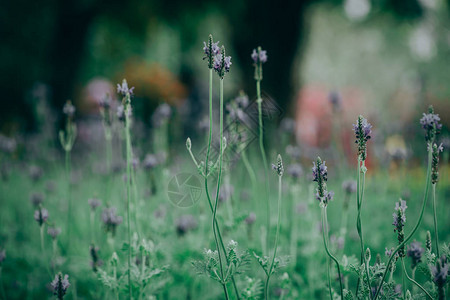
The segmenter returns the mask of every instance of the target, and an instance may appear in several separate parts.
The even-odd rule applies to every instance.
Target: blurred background
[[[151,115],[159,104],[167,102],[179,117],[180,138],[195,129],[199,119],[207,114],[207,68],[202,58],[202,47],[210,32],[225,46],[232,57],[232,70],[225,80],[225,100],[233,99],[242,89],[254,100],[255,91],[250,53],[259,45],[268,51],[269,61],[264,66],[263,91],[279,105],[283,116],[298,120],[295,124],[297,140],[313,147],[328,147],[331,143],[332,115],[339,114],[345,128],[350,128],[359,113],[364,114],[379,131],[391,136],[403,134],[405,138],[394,139],[395,146],[404,143],[403,139],[414,140],[418,128],[417,120],[429,104],[433,104],[443,120],[445,133],[449,124],[450,100],[450,0],[363,0],[283,1],[225,1],[183,0],[165,1],[143,0],[119,1],[85,0],[50,0],[30,1],[19,0],[0,2],[2,42],[0,46],[1,89],[0,132],[8,137],[50,130],[53,136],[62,125],[60,112],[66,100],[71,99],[77,108],[77,119],[82,120],[98,114],[98,102],[107,92],[115,96],[115,85],[124,78],[135,88],[134,113],[144,126],[151,126]],[[342,131],[341,139],[351,138]]]

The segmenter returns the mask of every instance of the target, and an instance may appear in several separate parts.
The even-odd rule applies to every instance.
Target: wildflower
[[[325,165],[325,161],[322,161],[320,157],[318,157],[316,162],[313,162],[313,166],[312,170],[313,174],[313,181],[317,182],[318,186],[316,190],[316,197],[319,202],[324,205],[325,205],[333,198],[334,192],[329,192],[328,193],[326,184],[327,178],[327,166]]]
[[[212,35],[209,35],[208,42],[203,42],[204,44],[203,51],[205,55],[203,58],[203,60],[207,59],[208,61],[208,67],[209,69],[213,69],[213,61],[214,57],[220,53],[219,41],[218,41],[214,43]]]
[[[51,286],[53,289],[54,296],[55,294],[59,300],[62,300],[66,293],[68,288],[70,285],[68,278],[69,277],[67,274],[63,276],[61,272],[59,272],[55,277],[55,279],[51,282]]]
[[[225,56],[225,49],[222,45],[221,52],[221,53],[215,56],[214,55],[213,63],[213,67],[214,69],[218,74],[221,79],[223,79],[225,74],[229,72],[232,63],[231,62],[231,56]]]
[[[280,154],[278,154],[277,159],[277,164],[272,164],[272,169],[276,171],[277,175],[281,178],[284,172],[284,167],[282,162],[282,158]]]
[[[44,199],[44,195],[40,193],[34,193],[30,196],[30,200],[32,204],[34,207],[38,207],[43,203]]]
[[[125,97],[129,95],[129,96],[133,96],[134,87],[129,88],[126,79],[123,79],[122,84],[117,84],[117,93],[121,94]]]
[[[252,51],[251,57],[255,64],[264,63],[268,62],[267,61],[268,55],[267,57],[267,52],[266,50],[262,50],[261,47],[258,47],[258,49],[253,49],[253,53]]]
[[[150,170],[156,167],[159,163],[159,161],[156,155],[151,154],[147,154],[144,159],[143,164],[144,169],[149,170]]]
[[[69,100],[68,99],[63,108],[63,112],[68,118],[72,119],[74,115],[76,110],[74,106],[73,106],[71,101]]]
[[[48,211],[47,209],[43,208],[40,205],[39,209],[35,210],[34,215],[34,219],[38,222],[39,226],[42,226],[47,220],[49,216]]]
[[[439,123],[440,119],[439,115],[438,114],[434,114],[434,111],[433,106],[430,105],[429,110],[427,114],[423,113],[423,117],[420,119],[420,123],[425,131],[425,138],[427,142],[430,142],[434,140],[436,136],[440,131],[441,127],[442,129],[442,124]]]
[[[176,224],[176,230],[179,236],[183,236],[184,235],[191,230],[195,229],[198,225],[196,219],[191,215],[182,215],[177,219]]]
[[[116,231],[116,227],[122,223],[123,219],[121,216],[117,216],[116,209],[115,207],[108,207],[110,208],[105,208],[102,213],[102,220],[105,226],[105,228],[107,232],[111,232],[114,237]]]
[[[166,103],[162,103],[164,104],[159,105],[156,109],[152,116],[152,120],[155,127],[159,127],[166,121],[170,118],[172,111],[171,107]]]
[[[247,225],[252,225],[256,220],[256,214],[254,212],[250,212],[248,216],[244,220]]]
[[[95,211],[97,207],[99,207],[101,204],[101,200],[96,198],[90,198],[89,200],[88,198],[88,203],[91,208],[92,211]]]
[[[346,194],[348,194],[348,195],[356,192],[357,186],[357,184],[355,180],[347,180],[342,183],[342,187]]]
[[[360,115],[357,120],[356,124],[353,124],[353,132],[354,130],[356,136],[356,140],[355,143],[358,144],[358,155],[361,159],[363,162],[366,158],[367,154],[367,142],[371,137],[371,130],[372,126],[364,117]]]
[[[445,298],[445,290],[444,288],[446,283],[450,265],[447,260],[446,256],[442,255],[436,262],[436,265],[431,267],[430,269],[433,280],[433,281],[436,285],[438,289],[438,299],[440,300],[444,300]]]
[[[261,47],[256,48],[258,49],[254,49],[251,55],[252,61],[253,59],[253,64],[255,68],[255,72],[254,77],[256,81],[261,81],[263,78],[262,68],[262,64],[267,62],[267,51],[261,49]]]
[[[50,227],[47,229],[47,233],[51,236],[54,241],[61,232],[61,229],[59,228],[54,227]]]
[[[442,143],[438,146],[434,143],[431,150],[432,152],[432,163],[431,176],[431,180],[432,184],[436,184],[438,182],[439,176],[438,168],[439,160],[439,153],[442,152],[443,152],[443,148]]]
[[[43,175],[43,169],[37,166],[33,165],[29,167],[29,175],[31,179],[35,182],[39,180]]]
[[[393,213],[393,218],[394,220],[392,224],[395,226],[394,231],[397,231],[397,235],[399,244],[401,244],[404,240],[404,233],[403,228],[405,224],[406,220],[406,216],[405,213],[407,207],[406,205],[406,201],[400,199],[399,202],[396,202],[395,209],[396,212]],[[404,257],[405,255],[404,246],[403,246],[399,249],[398,253],[400,257]]]
[[[295,179],[299,179],[303,174],[303,169],[301,165],[297,163],[295,163],[288,166],[286,171],[288,175],[294,178]]]
[[[431,235],[430,231],[427,231],[426,236],[426,249],[431,252],[432,248]]]
[[[413,241],[407,248],[407,256],[412,258],[412,266],[410,266],[414,269],[417,265],[417,264],[421,262],[422,254],[424,253],[424,249],[421,247],[421,243],[416,241]]]
[[[103,261],[99,258],[98,251],[99,253],[99,248],[92,244],[89,248],[90,255],[92,260],[90,263],[92,268],[94,272],[97,272],[97,268],[103,265]]]
[[[125,121],[125,106],[122,104],[120,104],[117,108],[116,114],[118,119],[121,121]],[[127,110],[127,114],[128,118],[131,118],[132,114],[132,109],[130,105]]]

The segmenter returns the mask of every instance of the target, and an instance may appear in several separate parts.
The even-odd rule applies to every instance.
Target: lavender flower
[[[299,147],[298,146],[288,145],[286,148],[286,152],[290,157],[292,160],[296,160],[300,159],[301,155],[301,151]],[[284,120],[286,120],[285,118]],[[295,124],[295,121],[294,122]]]
[[[36,182],[37,181],[43,176],[43,172],[42,168],[38,167],[39,166],[31,165],[29,169],[29,175],[32,180],[32,181]]]
[[[42,226],[47,220],[49,216],[48,211],[47,209],[40,207],[38,208],[40,209],[35,210],[34,215],[34,219],[38,222],[39,226]]]
[[[61,272],[59,272],[55,277],[55,279],[51,282],[51,286],[53,289],[54,296],[55,294],[59,300],[62,300],[64,297],[70,284],[68,278],[69,277],[67,274],[63,276]]]
[[[207,59],[208,61],[208,67],[209,69],[213,69],[213,58],[220,53],[219,41],[218,41],[214,43],[212,35],[209,35],[208,42],[203,42],[204,44],[203,51],[205,55],[203,58],[203,60]]]
[[[89,200],[88,198],[88,203],[91,208],[92,211],[95,211],[97,207],[99,207],[101,204],[101,200],[96,198],[90,198]]]
[[[90,263],[92,268],[94,272],[97,272],[98,268],[99,267],[103,265],[103,261],[99,258],[99,253],[98,255],[99,249],[99,248],[92,244],[89,248],[89,252],[92,260]]]
[[[133,96],[134,87],[130,88],[129,89],[128,84],[126,80],[127,79],[123,79],[122,84],[117,84],[117,93],[121,94],[125,97],[129,95],[129,96]]]
[[[231,56],[225,56],[225,49],[222,45],[221,53],[213,57],[213,67],[214,69],[218,74],[221,79],[223,79],[225,74],[229,72],[232,63],[231,62]]]
[[[32,204],[34,207],[38,207],[43,203],[44,199],[44,195],[40,193],[34,193],[30,196],[30,200]]]
[[[312,170],[313,174],[313,181],[320,182],[318,181],[322,181],[326,182],[327,180],[327,167],[324,160],[323,163],[319,156],[317,160],[317,166],[315,161],[314,163],[313,161],[313,166]]]
[[[438,182],[439,176],[438,168],[439,162],[439,153],[442,152],[443,152],[443,148],[442,143],[438,146],[434,143],[431,150],[432,152],[432,163],[431,176],[431,180],[432,184],[436,184]]]
[[[404,233],[403,228],[405,224],[406,220],[406,217],[405,212],[407,207],[406,205],[406,201],[400,199],[399,202],[396,202],[395,209],[396,212],[393,213],[393,218],[394,220],[392,224],[395,226],[394,231],[397,231],[397,235],[399,244],[401,244],[404,240]],[[405,257],[405,252],[404,245],[399,249],[398,253],[400,257]]]
[[[407,253],[406,253],[409,258],[410,256],[412,260],[412,264],[411,266],[413,270],[417,265],[417,264],[421,262],[422,254],[424,253],[424,249],[421,247],[421,243],[416,241],[414,241],[409,245],[407,247]]]
[[[123,122],[125,121],[125,106],[122,104],[120,104],[117,108],[116,114],[118,119]],[[130,119],[132,115],[132,109],[130,105],[127,111],[127,115]]]
[[[282,177],[284,172],[284,168],[281,155],[279,154],[278,153],[277,160],[277,164],[272,164],[272,169],[276,171],[277,175],[280,177]]]
[[[47,229],[47,233],[51,236],[53,240],[55,240],[61,232],[61,229],[59,228],[54,227],[50,227]]]
[[[68,118],[72,119],[74,115],[76,110],[74,106],[73,106],[71,101],[69,99],[65,104],[63,108],[63,112]]]
[[[105,208],[102,213],[102,220],[104,224],[105,228],[107,232],[111,232],[114,237],[116,231],[116,227],[122,223],[123,219],[121,216],[117,216],[116,209],[115,207],[108,207],[110,208]]]
[[[197,228],[198,224],[194,216],[190,215],[182,215],[177,219],[176,224],[176,230],[178,235],[181,236],[185,235],[189,231],[194,229]]]
[[[286,171],[288,175],[294,178],[295,179],[299,179],[302,175],[303,177],[303,169],[301,165],[297,163],[295,163],[288,166]]]
[[[347,180],[342,183],[342,187],[346,194],[348,194],[348,195],[356,192],[357,186],[357,184],[355,180]]]
[[[325,206],[333,199],[334,193],[333,191],[328,192],[326,183],[327,179],[327,167],[324,160],[323,162],[319,156],[316,162],[313,162],[313,166],[312,170],[313,174],[313,181],[316,181],[318,185],[316,191],[316,198],[320,203],[320,204]]]
[[[159,163],[159,161],[156,155],[151,154],[147,154],[144,159],[143,164],[144,169],[149,170],[150,170],[156,167]]]
[[[266,50],[262,50],[261,47],[258,47],[258,49],[253,49],[253,51],[251,55],[252,61],[253,59],[254,64],[265,63],[266,63],[268,58]]]
[[[433,278],[433,281],[436,285],[438,289],[438,299],[440,300],[444,300],[445,298],[445,290],[444,288],[446,283],[450,265],[445,255],[443,255],[436,261],[436,265],[435,266],[431,266],[430,270]]]
[[[355,142],[358,146],[358,156],[362,159],[360,160],[365,161],[367,154],[367,142],[371,137],[370,135],[372,126],[364,117],[360,115],[357,120],[356,124],[353,124],[353,132],[354,130],[356,136],[356,140]]]
[[[442,124],[439,123],[440,119],[439,115],[438,114],[434,114],[434,110],[432,105],[431,107],[430,105],[428,114],[423,113],[423,117],[420,119],[420,123],[425,131],[426,132],[425,137],[426,141],[429,142],[433,141],[438,133],[439,133],[441,128],[442,128]]]
[[[431,235],[430,231],[427,231],[426,236],[426,249],[431,252],[432,248]]]
[[[254,212],[250,212],[248,216],[244,220],[247,225],[252,225],[256,220],[256,214]]]

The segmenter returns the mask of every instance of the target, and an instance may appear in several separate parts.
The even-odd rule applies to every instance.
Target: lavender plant
[[[66,294],[67,290],[70,286],[70,284],[68,278],[69,276],[66,274],[63,276],[61,272],[59,272],[51,283],[51,286],[53,290],[53,294],[57,297],[58,300],[62,300]]]
[[[69,99],[63,107],[63,112],[66,117],[66,124],[65,131],[61,130],[59,132],[59,137],[61,145],[65,152],[65,167],[66,171],[67,191],[68,206],[67,223],[67,247],[68,249],[70,244],[71,238],[71,227],[72,225],[71,220],[72,214],[71,209],[72,211],[71,172],[71,153],[77,134],[77,129],[76,125],[73,121],[76,110]]]

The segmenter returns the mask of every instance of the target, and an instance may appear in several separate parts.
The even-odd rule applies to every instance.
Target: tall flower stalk
[[[132,111],[131,104],[131,96],[133,95],[133,91],[134,87],[128,89],[128,85],[127,80],[123,79],[122,84],[117,86],[117,92],[123,96],[122,102],[123,116],[125,123],[126,152],[126,181],[127,203],[126,201],[127,209],[127,225],[128,247],[128,268],[127,272],[128,282],[128,289],[129,299],[132,299],[131,272],[131,236],[130,215],[131,187],[132,157],[131,136],[130,132]]]
[[[373,300],[376,300],[379,294],[384,283],[385,278],[392,262],[396,255],[412,237],[419,227],[421,223],[425,209],[428,198],[429,191],[431,180],[432,154],[432,148],[431,146],[433,143],[442,126],[443,125],[439,124],[440,119],[438,115],[434,114],[434,110],[432,106],[430,106],[428,115],[424,113],[420,121],[422,126],[425,131],[425,137],[427,144],[428,158],[425,190],[422,203],[422,206],[419,217],[414,227],[410,233],[406,237],[392,252],[389,259],[379,285],[373,298]]]
[[[434,143],[431,150],[432,152],[432,168],[431,172],[432,194],[432,198],[433,212],[434,222],[435,240],[437,257],[440,257],[440,251],[438,233],[437,219],[436,208],[436,185],[439,179],[438,167],[439,161],[439,153],[443,151],[442,143],[438,146]]]
[[[265,178],[266,217],[266,242],[269,238],[270,226],[270,201],[269,194],[268,171],[268,167],[266,155],[264,145],[264,141],[262,113],[262,102],[263,100],[261,94],[261,82],[263,78],[263,70],[262,65],[267,62],[267,52],[260,47],[256,48],[258,49],[254,49],[251,55],[255,69],[254,76],[256,83],[257,98],[258,112],[259,136],[259,146],[262,158]],[[262,249],[265,250],[267,254],[269,249]]]
[[[319,202],[322,209],[322,225],[323,241],[326,252],[329,258],[335,262],[337,268],[338,274],[338,278],[340,286],[340,291],[341,299],[343,299],[343,292],[342,279],[340,267],[338,260],[332,255],[329,249],[328,233],[327,206],[329,202],[333,199],[334,193],[333,191],[327,191],[327,185],[326,183],[328,178],[327,167],[320,157],[318,157],[312,168],[313,176],[313,181],[317,182],[316,194],[316,198]],[[329,286],[330,299],[333,299],[331,290],[330,267],[329,263],[327,261],[327,270],[328,274]]]
[[[65,131],[61,130],[59,132],[59,137],[61,145],[65,152],[65,165],[67,188],[68,214],[67,217],[67,249],[69,249],[71,238],[71,228],[73,225],[71,222],[72,209],[71,180],[71,153],[77,134],[77,129],[76,125],[73,121],[74,115],[76,110],[69,99],[63,107],[63,112],[66,116],[66,122]]]
[[[277,212],[278,210],[276,233],[275,238],[274,251],[270,266],[268,271],[266,280],[265,285],[265,299],[269,299],[268,294],[269,296],[269,281],[272,274],[274,270],[274,266],[277,253],[280,227],[281,223],[281,209],[282,187],[282,177],[284,172],[284,168],[281,155],[278,153],[277,160],[277,164],[272,166],[276,172],[278,176],[278,205]]]
[[[364,196],[365,180],[365,176],[367,169],[365,165],[365,161],[367,157],[367,142],[371,137],[371,130],[372,126],[364,117],[360,115],[357,120],[356,124],[353,124],[353,130],[355,133],[356,139],[355,143],[357,144],[358,150],[357,181],[357,189],[356,193],[357,207],[357,225],[356,225],[359,238],[360,238],[360,265],[364,264],[366,271],[368,268],[367,263],[364,258],[364,252],[365,252],[361,215],[363,200]],[[371,288],[370,283],[370,279],[367,275],[367,284],[370,291]],[[358,292],[360,282],[358,278],[357,289],[357,294]]]

